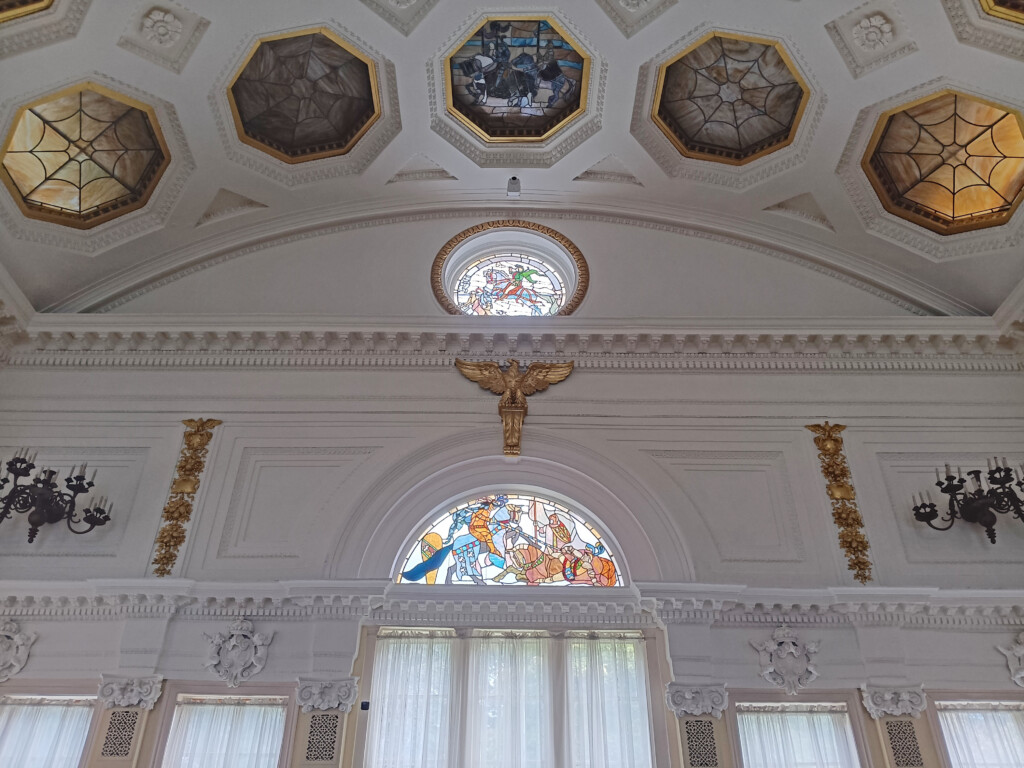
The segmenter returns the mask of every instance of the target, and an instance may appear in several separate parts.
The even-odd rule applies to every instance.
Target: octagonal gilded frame
[[[80,230],[88,230],[145,207],[172,161],[172,157],[154,108],[145,103],[91,80],[87,80],[44,95],[20,107],[15,113],[4,141],[0,148],[0,178],[22,214],[27,218],[61,225]],[[84,91],[90,90],[137,109],[146,115],[150,126],[164,156],[164,161],[137,200],[85,220],[77,219],[72,216],[49,212],[44,209],[28,204],[2,164],[2,159],[6,154],[14,138],[15,130],[27,110],[44,103]]]
[[[230,111],[238,138],[243,143],[290,165],[295,165],[321,159],[345,155],[350,152],[365,134],[382,116],[377,69],[374,61],[352,44],[347,42],[329,28],[320,26],[258,38],[229,81],[226,91]],[[232,89],[261,46],[265,43],[319,33],[367,65],[370,80],[374,112],[372,116],[342,148],[295,156],[287,155],[248,135],[243,125]]]
[[[983,12],[993,17],[1021,24],[1024,24],[1024,10],[1016,10],[999,5],[995,0],[978,0]]]
[[[736,166],[742,166],[788,146],[794,141],[811,96],[810,88],[793,59],[780,41],[740,33],[712,30],[704,35],[658,67],[650,116],[651,120],[668,139],[681,155],[685,157]],[[763,149],[745,158],[735,159],[689,149],[659,115],[661,101],[667,69],[714,37],[721,37],[760,44],[774,48],[787,67],[802,91],[802,95],[786,139]]]
[[[36,2],[32,2],[5,10],[0,10],[0,23],[6,22],[48,9],[54,4],[55,0],[36,0]]]
[[[1019,110],[1004,104],[972,94],[960,92],[953,88],[945,88],[887,110],[879,115],[860,162],[860,166],[879,202],[888,213],[908,223],[914,224],[940,235],[952,235],[1001,226],[1009,222],[1024,199],[1024,189],[1018,192],[1009,209],[985,218],[972,219],[959,225],[942,226],[933,219],[893,202],[888,192],[871,168],[870,161],[891,118],[901,112],[945,95],[961,95],[1012,115],[1024,130],[1024,116]]]
[[[591,71],[592,58],[572,35],[552,16],[543,14],[516,14],[488,14],[482,17],[477,25],[467,34],[460,38],[443,60],[445,105],[447,113],[484,142],[490,144],[529,143],[542,143],[563,130],[586,112]],[[554,31],[573,44],[573,50],[584,60],[580,84],[580,102],[578,108],[541,136],[531,137],[510,136],[506,137],[492,137],[465,116],[455,107],[451,60],[466,44],[479,33],[480,28],[490,22],[502,20],[534,20],[547,22]]]

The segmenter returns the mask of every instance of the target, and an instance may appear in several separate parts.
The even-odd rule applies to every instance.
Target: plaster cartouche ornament
[[[316,710],[339,710],[345,713],[350,711],[358,696],[358,677],[349,677],[333,681],[299,678],[297,700],[302,706],[302,711],[306,713]]]
[[[12,620],[7,620],[0,624],[0,683],[4,682],[21,671],[27,662],[31,646],[37,638],[37,634],[21,632],[18,624]]]
[[[1018,635],[1016,642],[1011,644],[1007,649],[997,645],[997,648],[1006,658],[1012,681],[1019,686],[1024,687],[1024,631]]]
[[[162,47],[168,47],[173,45],[180,39],[184,24],[173,14],[155,7],[143,18],[142,31],[148,40]]]
[[[145,710],[151,710],[161,695],[163,678],[154,677],[127,678],[103,675],[98,695],[100,701],[104,703],[106,708],[123,707],[139,707]]]
[[[749,641],[753,648],[758,651],[762,677],[770,683],[785,690],[787,694],[794,695],[818,677],[818,673],[813,664],[813,657],[818,651],[818,641],[803,643],[788,625],[782,624],[773,631],[771,640],[759,642]]]
[[[668,706],[677,717],[708,715],[720,719],[723,711],[728,705],[728,693],[723,685],[701,686],[690,686],[674,682],[667,685],[666,701]]]
[[[204,666],[227,683],[229,687],[235,687],[259,673],[267,662],[267,649],[271,642],[274,633],[267,634],[254,632],[253,623],[245,619],[238,619],[230,625],[228,634],[218,633],[213,635],[203,634],[210,644]]]
[[[876,14],[865,17],[853,27],[853,36],[856,43],[861,47],[868,50],[875,50],[889,45],[893,39],[893,32],[892,25],[884,15]]]
[[[927,699],[921,685],[913,686],[897,686],[893,687],[865,685],[861,687],[863,703],[870,716],[875,720],[887,716],[910,715],[917,719],[927,706]]]

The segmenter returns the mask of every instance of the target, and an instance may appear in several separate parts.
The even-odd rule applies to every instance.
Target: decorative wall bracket
[[[21,632],[18,623],[12,620],[6,620],[0,624],[0,683],[4,682],[20,672],[24,667],[28,660],[30,648],[37,638],[35,634]]]
[[[354,704],[358,697],[358,677],[350,677],[331,681],[306,678],[298,678],[297,702],[302,706],[302,711],[306,713],[316,710],[339,710],[344,713],[349,712]]]
[[[223,422],[217,419],[187,419],[182,422],[187,428],[183,439],[184,443],[176,469],[176,475],[171,487],[169,497],[162,513],[163,525],[156,538],[157,551],[152,562],[154,566],[154,575],[162,577],[170,575],[177,560],[178,553],[185,541],[187,533],[185,525],[191,518],[194,498],[198,490],[213,429]]]
[[[827,483],[826,490],[832,506],[834,522],[839,529],[839,543],[847,557],[849,570],[853,572],[858,581],[865,584],[872,580],[872,565],[868,554],[870,546],[863,532],[864,521],[857,508],[855,490],[852,483],[852,475],[843,450],[843,440],[839,433],[846,429],[846,425],[826,423],[807,425],[807,429],[815,433],[814,443],[818,447],[822,473]]]
[[[788,625],[783,624],[775,629],[770,640],[758,642],[750,641],[751,646],[758,651],[761,670],[760,676],[773,685],[784,689],[787,694],[794,695],[818,677],[818,673],[813,663],[813,657],[818,651],[818,641],[802,642]]]
[[[863,705],[871,717],[876,720],[888,716],[910,715],[917,719],[927,706],[927,697],[921,685],[913,686],[879,686],[861,685]]]
[[[997,648],[1006,658],[1010,673],[1011,679],[1018,686],[1024,687],[1024,632],[1021,632],[1018,636],[1015,643],[1012,643],[1007,649],[997,645]]]
[[[152,677],[128,678],[103,674],[98,696],[101,702],[108,708],[138,707],[145,710],[151,710],[161,695],[163,678],[158,676]]]
[[[667,685],[666,702],[670,710],[678,717],[690,716],[711,715],[720,720],[724,710],[728,707],[728,693],[724,685],[698,686],[693,686],[672,682]]]
[[[227,683],[228,687],[237,687],[240,683],[248,680],[260,672],[266,664],[268,648],[273,638],[273,634],[255,633],[253,623],[245,619],[239,619],[231,624],[227,633],[203,634],[210,644],[204,666]]]
[[[504,455],[519,456],[523,421],[527,413],[526,396],[547,389],[549,385],[563,381],[573,371],[574,363],[531,363],[524,371],[520,371],[518,360],[509,358],[507,368],[503,370],[497,362],[472,362],[456,359],[455,364],[460,373],[468,379],[477,383],[483,388],[501,396],[498,410],[503,425]]]

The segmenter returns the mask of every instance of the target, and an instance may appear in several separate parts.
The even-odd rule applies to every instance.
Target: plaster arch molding
[[[535,493],[575,507],[605,533],[628,582],[665,581],[686,582],[695,580],[692,559],[680,531],[664,507],[623,469],[581,446],[538,433],[530,435],[530,450],[534,455],[511,460],[501,455],[481,455],[494,449],[495,432],[480,431],[443,440],[420,450],[371,489],[355,507],[350,525],[344,525],[337,535],[327,579],[392,579],[414,540],[438,513],[473,496],[505,488]]]

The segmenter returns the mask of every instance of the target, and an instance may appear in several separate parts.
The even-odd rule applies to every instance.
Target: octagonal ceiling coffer
[[[228,88],[230,106],[240,140],[287,163],[294,164],[348,153],[381,115],[376,70],[373,60],[329,30],[318,28],[262,39],[256,44]]]
[[[1024,0],[979,0],[982,10],[986,13],[994,17],[1024,24]]]
[[[772,40],[718,32],[712,32],[660,67],[652,112],[654,122],[684,156],[729,164],[742,165],[789,145],[793,141],[809,95],[808,87],[782,45]]]
[[[13,20],[24,16],[48,9],[53,5],[55,0],[0,0],[0,23]]]
[[[944,91],[881,114],[861,165],[884,208],[896,216],[945,235],[1005,224],[1024,198],[1024,120],[1016,110],[954,91]]]
[[[585,111],[591,60],[555,19],[544,16],[531,17],[489,17],[444,60],[446,105],[449,114],[486,142],[543,142],[562,129]]]
[[[152,107],[89,81],[54,93],[21,108],[16,114],[2,149],[2,170],[0,176],[25,216],[85,230],[144,206],[170,162],[170,155]]]

